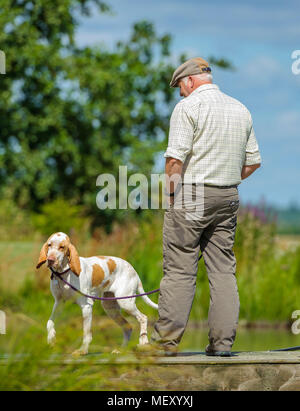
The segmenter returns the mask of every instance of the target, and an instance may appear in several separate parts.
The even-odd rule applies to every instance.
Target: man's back
[[[241,172],[244,165],[256,164],[261,161],[258,147],[252,125],[251,115],[245,106],[237,100],[221,92],[216,84],[206,84],[199,87],[186,98],[180,101],[175,108],[171,117],[169,145],[164,157],[170,156],[177,158],[183,162],[183,173],[185,177],[185,182],[189,182],[189,177],[193,175],[193,182],[203,182],[210,185],[223,186],[239,184],[241,180]]]

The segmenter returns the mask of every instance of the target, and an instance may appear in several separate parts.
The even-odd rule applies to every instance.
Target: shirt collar
[[[212,84],[211,83],[207,84],[204,84],[200,86],[196,89],[189,95],[191,95],[202,92],[203,91],[214,89],[215,90],[219,90],[219,88],[216,84]]]

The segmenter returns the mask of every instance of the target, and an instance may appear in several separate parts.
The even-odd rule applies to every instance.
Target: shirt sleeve
[[[261,163],[261,157],[258,144],[256,138],[254,130],[251,115],[250,117],[250,128],[249,135],[246,147],[246,154],[245,161],[244,165],[248,166]]]
[[[192,150],[194,134],[194,123],[191,117],[187,112],[183,104],[178,102],[172,114],[170,122],[170,129],[169,133],[168,146],[166,151],[163,157],[171,157],[179,160],[184,163],[187,156]]]

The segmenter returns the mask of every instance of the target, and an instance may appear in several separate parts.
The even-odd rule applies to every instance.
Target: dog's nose
[[[49,265],[53,265],[55,261],[54,257],[49,257],[48,256],[47,261]]]

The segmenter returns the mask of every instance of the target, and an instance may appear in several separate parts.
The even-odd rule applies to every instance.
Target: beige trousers
[[[203,217],[189,221],[185,216],[192,211],[188,208],[176,209],[172,206],[165,212],[163,232],[163,276],[160,287],[159,304],[159,320],[155,323],[151,342],[156,342],[170,349],[176,348],[180,341],[187,325],[195,293],[199,256],[201,250],[203,256],[209,281],[210,293],[210,306],[208,315],[209,335],[209,350],[224,351],[230,351],[235,339],[239,313],[239,298],[235,274],[236,268],[236,262],[233,250],[235,236],[239,199],[237,187],[219,187],[205,186],[203,194]]]

